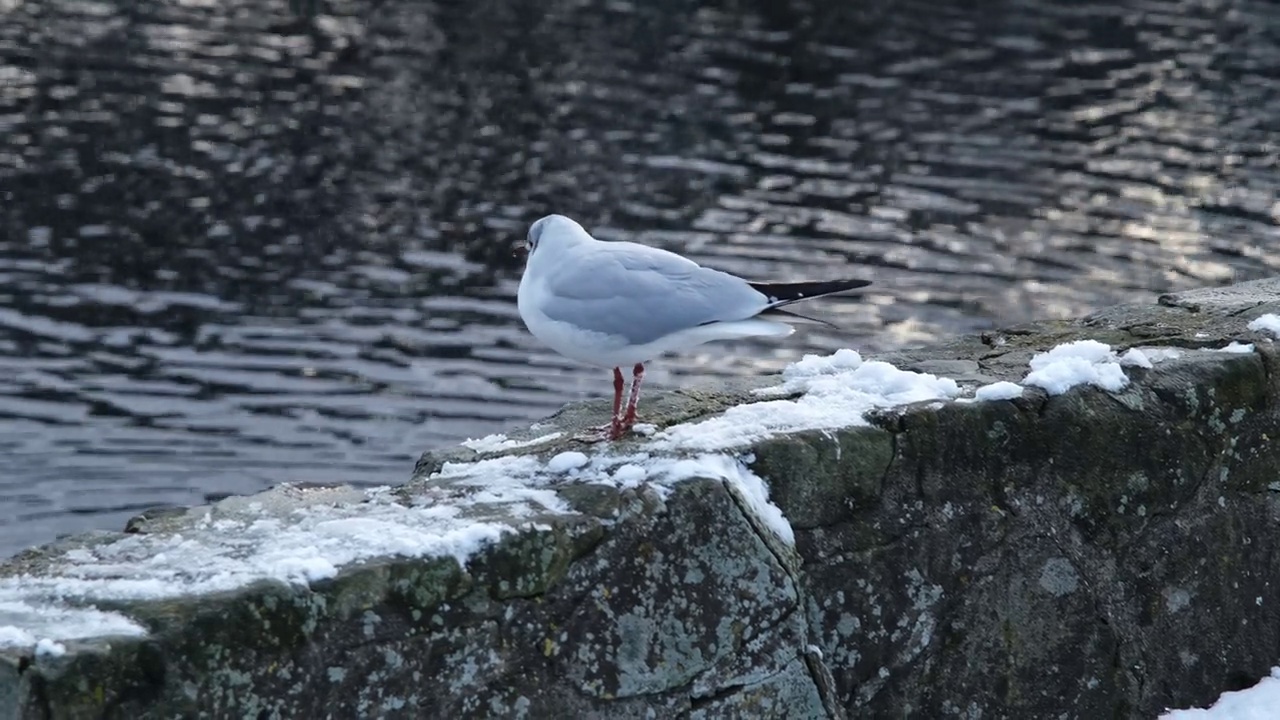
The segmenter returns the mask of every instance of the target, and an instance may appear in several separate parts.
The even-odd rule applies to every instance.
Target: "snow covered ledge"
[[[881,716],[913,710],[923,717],[1006,716],[1154,717],[1166,709],[1209,705],[1224,691],[1250,686],[1280,663],[1280,445],[1280,391],[1273,340],[1280,328],[1280,280],[1167,296],[1157,305],[1115,308],[1077,321],[1036,324],[866,360],[851,352],[804,360],[778,379],[663,395],[646,405],[654,434],[610,446],[584,446],[567,439],[608,412],[602,403],[574,404],[538,427],[424,456],[408,485],[377,490],[290,486],[205,507],[159,511],[134,519],[125,534],[97,533],[27,552],[0,567],[0,716],[508,717],[639,716]]]

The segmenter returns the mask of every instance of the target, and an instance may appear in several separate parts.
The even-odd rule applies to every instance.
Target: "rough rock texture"
[[[96,604],[120,611],[147,627],[145,638],[84,638],[59,657],[0,650],[0,717],[778,717],[1151,718],[1165,708],[1205,704],[1224,690],[1251,684],[1280,659],[1280,452],[1280,389],[1276,345],[1244,326],[1263,312],[1280,312],[1280,281],[1162,297],[1158,305],[1111,309],[1077,321],[1015,328],[882,358],[972,384],[1023,378],[1031,355],[1072,339],[1093,338],[1116,346],[1219,348],[1231,340],[1258,343],[1254,353],[1189,352],[1148,369],[1127,368],[1132,384],[1117,394],[1083,386],[1053,398],[1032,389],[1015,401],[928,404],[878,412],[871,426],[777,437],[754,445],[751,469],[765,480],[796,533],[793,548],[768,531],[729,483],[707,479],[625,489],[565,481],[555,489],[572,509],[511,522],[512,531],[461,566],[455,559],[388,557],[342,567],[336,577],[304,585],[267,581],[223,594]],[[744,385],[709,394],[672,393],[648,407],[659,426],[715,412],[752,397]],[[477,453],[461,450],[424,456],[402,499],[455,496],[469,491],[433,474],[447,461],[474,460]],[[31,551],[0,568],[0,577],[42,573],[69,550],[114,539],[102,533]],[[187,533],[206,509],[160,511],[130,524],[136,533]],[[570,407],[525,438],[601,421],[601,402]],[[558,439],[517,451],[550,455],[575,445]],[[213,512],[248,512],[244,499],[231,498]],[[258,500],[274,507],[282,491]]]

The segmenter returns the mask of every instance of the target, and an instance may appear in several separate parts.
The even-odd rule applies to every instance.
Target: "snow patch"
[[[1277,337],[1280,337],[1280,315],[1269,313],[1258,317],[1247,325],[1247,329],[1260,332],[1268,332]]]
[[[0,647],[37,648],[43,643],[47,654],[55,654],[62,641],[108,636],[143,636],[148,633],[143,627],[118,613],[101,611],[93,608],[66,607],[59,603],[44,603],[37,605],[26,600],[13,598],[10,591],[0,587]]]
[[[620,487],[632,487],[639,484],[648,476],[647,470],[639,464],[628,463],[619,467],[613,471],[612,476],[613,481]]]
[[[35,643],[35,654],[38,656],[44,656],[59,657],[65,655],[67,651],[65,645],[48,638],[42,638]]]
[[[1149,369],[1154,367],[1152,360],[1148,357],[1146,353],[1137,348],[1132,348],[1119,358],[1119,363],[1123,366],[1131,366]]]
[[[1206,709],[1197,708],[1191,709],[1169,710],[1160,716],[1160,720],[1274,720],[1280,705],[1280,667],[1274,667],[1268,676],[1252,687],[1242,690],[1223,693],[1213,705]]]
[[[1184,352],[1176,348],[1162,347],[1145,347],[1143,348],[1137,348],[1152,364],[1168,360],[1180,358]]]
[[[1224,347],[1215,349],[1216,352],[1230,353],[1235,354],[1246,354],[1254,352],[1255,348],[1253,344],[1243,344],[1233,340],[1231,343]]]
[[[1001,381],[979,387],[975,392],[974,397],[975,401],[987,401],[1010,400],[1021,397],[1024,387],[1016,383],[1005,381]]]
[[[1059,395],[1078,385],[1090,384],[1111,392],[1118,392],[1128,384],[1128,378],[1124,373],[1115,354],[1109,345],[1092,340],[1083,340],[1059,345],[1045,353],[1036,354],[1030,362],[1031,371],[1023,381],[1024,385],[1041,387],[1051,395]]]
[[[794,398],[761,401],[732,407],[719,416],[702,421],[669,427],[655,436],[654,448],[661,450],[723,450],[746,445],[776,434],[870,425],[864,416],[868,411],[918,402],[949,399],[960,395],[960,389],[954,380],[900,369],[882,361],[864,361],[856,351],[843,349],[830,356],[809,355],[784,370],[782,385],[756,391],[759,396],[800,395]]]
[[[558,454],[550,459],[547,463],[547,469],[553,473],[562,473],[579,468],[587,464],[588,458],[584,453],[576,451],[566,451]]]
[[[460,444],[479,453],[494,453],[508,450],[524,448],[549,442],[559,438],[564,434],[560,432],[553,432],[528,440],[511,440],[504,434],[496,434],[477,439],[468,439]]]
[[[537,456],[522,455],[518,456],[504,456],[472,462],[445,463],[431,478],[446,481],[451,481],[468,489],[466,496],[456,501],[465,504],[505,505],[504,511],[515,516],[523,517],[549,511],[567,513],[570,509],[540,477],[546,474],[546,465]]]
[[[36,637],[28,631],[18,627],[10,625],[0,626],[0,648],[7,647],[14,647],[33,646],[37,641]]]
[[[857,370],[864,362],[861,356],[857,351],[847,348],[843,348],[830,355],[822,356],[811,354],[807,354],[799,361],[790,364],[783,370],[783,379],[787,381],[837,374],[844,371]]]
[[[551,491],[527,488],[522,491],[500,486],[439,504],[407,505],[398,502],[387,487],[363,492],[363,501],[299,507],[286,512],[211,512],[180,533],[133,534],[114,541],[75,550],[51,561],[50,567],[38,575],[22,575],[0,578],[0,624],[5,624],[6,608],[13,605],[52,604],[73,598],[83,602],[163,598],[228,591],[265,579],[304,585],[335,576],[339,568],[380,557],[453,557],[461,564],[480,549],[523,527],[510,519],[569,508]],[[466,509],[495,503],[505,504],[493,522],[463,516]],[[30,630],[32,626],[24,622],[11,624]],[[63,640],[66,633],[50,637]]]
[[[555,496],[553,487],[567,480],[629,489],[645,482],[663,498],[668,497],[676,484],[694,478],[721,480],[735,487],[753,511],[772,532],[789,544],[794,543],[794,535],[780,508],[770,502],[765,482],[749,470],[744,460],[725,453],[689,453],[669,444],[665,447],[672,454],[657,454],[649,452],[614,454],[606,447],[591,456],[575,451],[560,453],[544,463],[532,456],[513,456],[466,463],[448,463],[432,477],[466,489],[467,498],[484,497],[486,493],[500,493],[511,499],[518,490],[524,497]]]

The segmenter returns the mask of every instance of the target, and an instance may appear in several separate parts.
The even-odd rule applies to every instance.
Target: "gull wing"
[[[627,242],[603,242],[594,245],[549,272],[546,282],[547,295],[540,307],[547,317],[582,329],[620,337],[632,345],[642,345],[677,332],[710,323],[743,320],[753,317],[767,308],[768,300],[745,280],[721,271],[703,267],[688,259],[667,251]]]

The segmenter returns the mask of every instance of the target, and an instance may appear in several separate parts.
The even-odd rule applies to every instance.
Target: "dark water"
[[[863,302],[831,300],[817,309],[848,332],[804,331],[785,343],[721,345],[652,366],[653,385],[693,384],[715,375],[772,371],[805,351],[898,346],[1029,318],[1069,315],[1170,290],[1268,276],[1280,269],[1277,139],[1280,135],[1280,5],[1263,0],[949,2],[945,0],[670,2],[520,0],[353,2],[0,0],[0,555],[73,529],[116,526],[134,510],[298,481],[402,482],[420,451],[545,415],[567,400],[607,391],[607,376],[546,354],[521,328],[513,299],[519,271],[507,248],[533,218],[552,210],[573,215],[602,236],[659,244],[736,273],[777,280],[868,272],[878,285]]]

